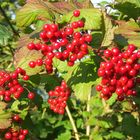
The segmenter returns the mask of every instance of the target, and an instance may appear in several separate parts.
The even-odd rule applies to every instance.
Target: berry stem
[[[80,140],[79,137],[78,132],[76,126],[76,125],[70,111],[68,106],[65,107],[67,108],[65,108],[71,123],[71,125],[72,125],[75,136],[76,140]]]
[[[46,108],[44,108],[42,114],[41,119],[43,119],[45,115],[46,111]]]
[[[90,112],[90,106],[89,102],[91,98],[91,91],[88,95],[87,108],[87,112]],[[89,136],[90,134],[90,125],[87,125],[86,128],[86,135]],[[88,119],[88,118],[87,117],[87,119]]]

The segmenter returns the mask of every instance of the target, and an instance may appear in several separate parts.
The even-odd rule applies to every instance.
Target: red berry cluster
[[[98,70],[98,76],[101,77],[102,77],[101,84],[96,87],[96,90],[101,92],[100,93],[101,97],[105,99],[108,99],[113,95],[111,94],[115,92],[118,96],[118,100],[120,101],[124,99],[124,97],[129,96],[135,96],[136,94],[136,90],[134,89],[137,81],[137,75],[139,74],[140,70],[140,65],[138,62],[138,61],[140,58],[140,51],[136,50],[136,48],[134,45],[130,44],[127,49],[126,51],[122,52],[117,48],[107,49],[104,51],[104,55],[107,60],[108,61],[103,62],[100,64],[100,68]]]
[[[4,101],[7,101],[8,102],[12,100],[12,98],[16,98],[16,99],[20,98],[21,95],[24,91],[24,89],[22,85],[20,84],[19,79],[21,78],[25,81],[26,81],[30,78],[29,77],[26,73],[26,71],[21,68],[17,68],[14,72],[10,73],[4,71],[0,71],[0,96],[3,97]],[[35,98],[34,97],[34,93],[29,92],[28,94],[28,98],[31,99]]]
[[[36,66],[41,66],[44,64],[46,69],[48,73],[52,73],[53,72],[53,68],[52,61],[54,57],[58,59],[63,61],[67,60],[68,66],[73,66],[75,61],[82,58],[86,55],[88,54],[88,42],[89,44],[92,40],[92,35],[91,35],[87,33],[80,33],[82,32],[76,30],[79,28],[81,28],[80,29],[84,27],[84,22],[81,20],[79,20],[71,23],[61,29],[58,28],[60,27],[56,24],[45,24],[43,28],[43,30],[40,34],[40,37],[42,41],[42,43],[38,43],[36,44],[32,42],[33,43],[28,44],[27,48],[30,50],[37,50],[42,52],[42,53],[45,57],[45,59],[38,59],[35,61],[33,61],[29,62],[29,66],[32,68],[34,68]],[[80,11],[78,10],[77,10],[73,12],[73,14],[76,18],[77,17],[80,15]]]
[[[5,133],[5,139],[8,140],[25,140],[28,133],[29,133],[27,129],[24,129],[20,128],[19,130],[15,130],[11,128],[10,130],[9,128],[9,131]]]
[[[49,96],[48,102],[50,105],[50,109],[54,111],[55,113],[64,114],[66,105],[66,100],[67,102],[69,95],[70,97],[70,90],[67,85],[65,81],[62,81],[61,84],[61,86],[56,86],[53,92],[53,90],[52,90],[48,92]]]

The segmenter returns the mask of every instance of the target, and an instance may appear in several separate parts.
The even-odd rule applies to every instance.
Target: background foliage
[[[95,89],[95,86],[100,82],[100,78],[97,77],[97,70],[102,59],[97,56],[92,52],[90,52],[90,57],[86,58],[81,62],[77,62],[75,66],[71,67],[67,66],[66,62],[55,60],[53,62],[56,72],[51,75],[46,74],[39,68],[32,70],[27,66],[28,62],[38,57],[41,57],[41,54],[34,52],[30,52],[24,47],[33,40],[37,41],[38,36],[42,26],[46,23],[56,22],[62,26],[69,22],[72,15],[72,11],[75,9],[81,9],[81,14],[79,19],[83,18],[85,21],[85,30],[90,30],[93,36],[93,40],[90,45],[94,48],[106,48],[116,46],[124,48],[130,43],[134,44],[140,49],[140,19],[139,15],[140,11],[140,0],[115,0],[112,4],[105,1],[99,3],[99,9],[95,8],[89,0],[76,0],[78,1],[71,0],[67,2],[60,0],[59,1],[53,0],[48,1],[48,0],[1,0],[0,3],[1,8],[7,16],[5,16],[1,10],[0,17],[0,68],[11,71],[20,66],[26,70],[29,75],[31,75],[30,81],[27,84],[29,88],[33,88],[37,93],[34,103],[30,103],[26,98],[12,102],[10,110],[19,113],[21,118],[25,120],[22,128],[28,128],[30,132],[28,139],[38,140],[65,140],[74,139],[74,133],[67,114],[62,115],[58,115],[50,111],[47,101],[47,92],[55,87],[55,86],[60,84],[62,78],[66,80],[69,86],[72,88],[73,92],[68,102],[68,104],[77,127],[81,140],[91,139],[98,140],[139,140],[140,136],[140,95],[132,98],[128,98],[122,102],[118,102],[115,95],[105,102],[106,101],[100,99],[99,94]],[[10,123],[10,114],[4,112],[5,105],[0,101],[0,129],[4,129],[5,125],[9,127]],[[86,133],[89,126],[90,126],[90,135]],[[28,106],[33,106],[35,107],[28,111]],[[5,122],[5,118],[9,124],[2,124]],[[4,135],[0,132],[0,136]],[[86,108],[90,106],[89,110]]]

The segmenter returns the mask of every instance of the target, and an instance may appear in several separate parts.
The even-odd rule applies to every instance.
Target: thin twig
[[[67,105],[66,108],[65,108],[71,123],[71,125],[72,125],[75,136],[75,138],[76,140],[80,140],[79,137],[78,133],[74,120],[68,107]]]
[[[87,108],[87,112],[90,112],[90,106],[89,102],[91,98],[91,91],[88,95]],[[89,136],[90,134],[90,125],[87,125],[86,128],[86,135]]]

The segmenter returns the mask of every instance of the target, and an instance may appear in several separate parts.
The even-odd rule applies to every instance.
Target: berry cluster
[[[3,97],[4,101],[7,101],[8,102],[12,100],[12,98],[18,99],[24,91],[24,87],[20,84],[19,79],[21,79],[21,78],[25,81],[26,81],[30,78],[28,77],[30,76],[26,75],[26,71],[21,68],[17,68],[14,72],[10,73],[4,71],[0,71],[0,96]],[[33,99],[35,95],[33,94],[35,93],[29,92],[28,94],[28,98],[31,99]]]
[[[137,82],[138,81],[137,76],[139,74],[140,70],[140,65],[138,62],[138,61],[140,58],[140,51],[138,50],[136,50],[136,48],[134,45],[130,44],[127,49],[126,51],[122,52],[117,48],[107,49],[104,51],[104,55],[107,60],[106,61],[101,63],[100,66],[100,68],[98,70],[98,76],[101,77],[102,77],[101,84],[102,85],[97,85],[96,90],[99,91],[100,91],[100,96],[105,99],[109,99],[109,98],[113,95],[111,94],[115,92],[118,96],[117,100],[121,101],[127,96],[135,96],[136,94],[136,90],[134,89]]]
[[[46,69],[48,73],[52,73],[53,72],[53,68],[52,61],[54,57],[62,61],[67,61],[68,66],[73,66],[75,61],[82,58],[86,55],[88,54],[88,42],[89,44],[92,40],[92,35],[91,35],[87,33],[83,33],[79,31],[77,31],[78,28],[81,29],[84,27],[84,22],[81,20],[73,22],[72,23],[60,29],[59,30],[59,26],[56,24],[46,24],[44,25],[43,30],[40,34],[40,37],[42,41],[41,43],[29,43],[27,47],[30,50],[34,50],[41,51],[45,59],[38,59],[35,61],[30,61],[29,64],[30,67],[33,68],[36,66],[41,66],[44,64]],[[73,13],[73,16],[77,17],[80,15],[80,11],[79,10],[75,10]]]
[[[54,111],[55,113],[64,114],[66,105],[66,100],[67,102],[69,95],[70,97],[70,90],[67,85],[65,81],[62,81],[61,84],[61,86],[56,86],[53,92],[53,90],[52,90],[48,92],[49,96],[48,102],[50,105],[50,109]]]
[[[19,130],[15,130],[12,128],[10,129],[9,130],[9,131],[5,133],[5,136],[4,136],[6,140],[25,140],[28,133],[28,130],[26,129],[19,128]]]

